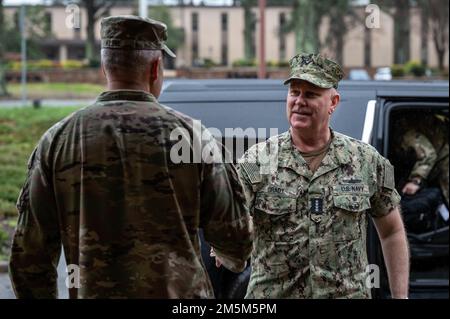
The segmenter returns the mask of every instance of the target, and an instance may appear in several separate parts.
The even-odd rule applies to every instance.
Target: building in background
[[[200,6],[185,5],[168,7],[174,26],[184,30],[184,42],[176,49],[177,57],[174,64],[176,68],[195,66],[206,60],[210,61],[216,65],[231,66],[234,61],[245,59],[244,31],[245,25],[244,8],[236,6]],[[375,67],[391,66],[394,62],[394,22],[392,16],[381,11],[380,20],[380,29],[371,29],[369,46],[367,46],[365,27],[362,22],[353,26],[345,36],[342,54],[342,63],[346,68]],[[40,46],[42,51],[48,59],[63,61],[85,59],[86,25],[86,11],[81,7],[81,29],[71,29],[66,27],[67,14],[64,6],[45,6],[46,16],[49,21],[52,36],[40,42]],[[296,54],[295,39],[293,32],[280,35],[280,29],[290,18],[292,11],[290,6],[271,6],[266,9],[265,51],[267,61],[282,62]],[[421,61],[423,48],[426,47],[428,66],[434,67],[438,65],[436,52],[431,34],[428,38],[428,42],[424,44],[420,33],[422,20],[419,8],[412,8],[410,12],[410,59]],[[255,17],[254,33],[251,39],[257,61],[259,41],[258,8],[254,7],[251,12]],[[109,15],[128,14],[136,14],[137,9],[131,5],[120,5],[110,8]],[[8,5],[5,9],[5,16],[13,17],[20,7]],[[328,21],[324,19],[320,28],[320,38],[325,40]],[[98,21],[95,30],[98,48],[100,47],[100,24]],[[360,6],[355,8],[364,22],[365,6]],[[370,65],[366,65],[367,58],[366,47],[370,48]],[[445,55],[445,67],[448,68],[448,46]],[[324,52],[333,58],[333,52],[324,48]],[[148,9],[151,17],[152,5]]]

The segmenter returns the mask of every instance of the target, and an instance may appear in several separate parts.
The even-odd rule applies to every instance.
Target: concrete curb
[[[8,262],[4,261],[0,261],[0,273],[7,273],[8,271]]]

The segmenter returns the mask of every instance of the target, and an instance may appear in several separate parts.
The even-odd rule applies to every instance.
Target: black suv
[[[238,159],[242,154],[236,153],[236,143],[244,143],[246,149],[255,141],[244,134],[238,135],[229,133],[225,128],[242,128],[242,133],[247,128],[258,128],[258,142],[288,129],[288,123],[285,116],[285,105],[287,89],[280,80],[177,80],[166,82],[160,102],[202,121],[202,125],[219,129],[221,142],[225,145],[233,146],[234,160]],[[396,185],[400,185],[407,172],[408,163],[400,162],[393,155],[396,121],[413,111],[419,116],[414,120],[421,120],[421,116],[431,116],[438,114],[448,118],[449,88],[448,82],[409,82],[343,81],[340,85],[341,102],[332,118],[331,125],[334,130],[363,141],[372,145],[396,166]],[[428,225],[408,232],[411,252],[410,298],[449,298],[449,277],[448,222],[442,221],[436,211],[429,211]],[[215,268],[214,262],[209,255],[209,246],[203,242],[203,257],[218,298],[243,298],[251,270],[249,266],[242,274],[234,274],[222,268]],[[389,289],[381,249],[375,229],[369,222],[367,252],[370,263],[381,265],[381,285],[372,292],[373,298],[389,298]],[[270,127],[279,130],[270,132]],[[415,224],[420,226],[420,221]]]

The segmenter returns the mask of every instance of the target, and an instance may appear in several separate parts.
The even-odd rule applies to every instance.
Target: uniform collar
[[[136,90],[113,90],[109,91],[105,91],[98,96],[96,101],[99,102],[112,101],[123,100],[132,101],[153,102],[157,101],[155,97],[151,94],[144,91]]]
[[[292,169],[300,175],[304,176],[309,179],[317,177],[326,173],[342,165],[348,164],[351,160],[349,150],[345,147],[346,143],[342,134],[335,132],[330,128],[333,140],[330,145],[330,147],[321,164],[312,177],[311,173],[306,162],[303,158],[300,153],[295,147],[292,142],[292,138],[290,130],[284,133],[279,137],[279,143],[280,150],[279,154],[283,154],[279,158],[279,167],[287,167]]]
[[[308,166],[306,162],[303,158],[300,153],[295,147],[292,142],[292,138],[290,130],[280,135],[279,140],[279,166],[289,168],[294,170],[300,175],[304,176],[309,179],[311,176]]]
[[[330,128],[331,132],[333,136],[333,140],[331,145],[329,154],[330,154],[335,158],[336,158],[338,164],[343,165],[350,163],[351,159],[351,154],[349,148],[346,147],[347,142],[346,144],[345,136],[337,132]]]

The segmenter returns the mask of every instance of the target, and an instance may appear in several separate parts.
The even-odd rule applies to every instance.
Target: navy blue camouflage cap
[[[284,83],[286,86],[290,81],[295,79],[307,81],[321,88],[338,88],[338,82],[344,77],[344,73],[340,65],[334,61],[326,58],[319,54],[299,54],[290,59],[290,76]]]
[[[165,43],[167,39],[167,26],[162,22],[148,18],[146,18],[130,15],[120,15],[103,18],[101,22],[101,47],[103,48],[133,50],[161,50],[173,58],[177,56],[169,49]]]

